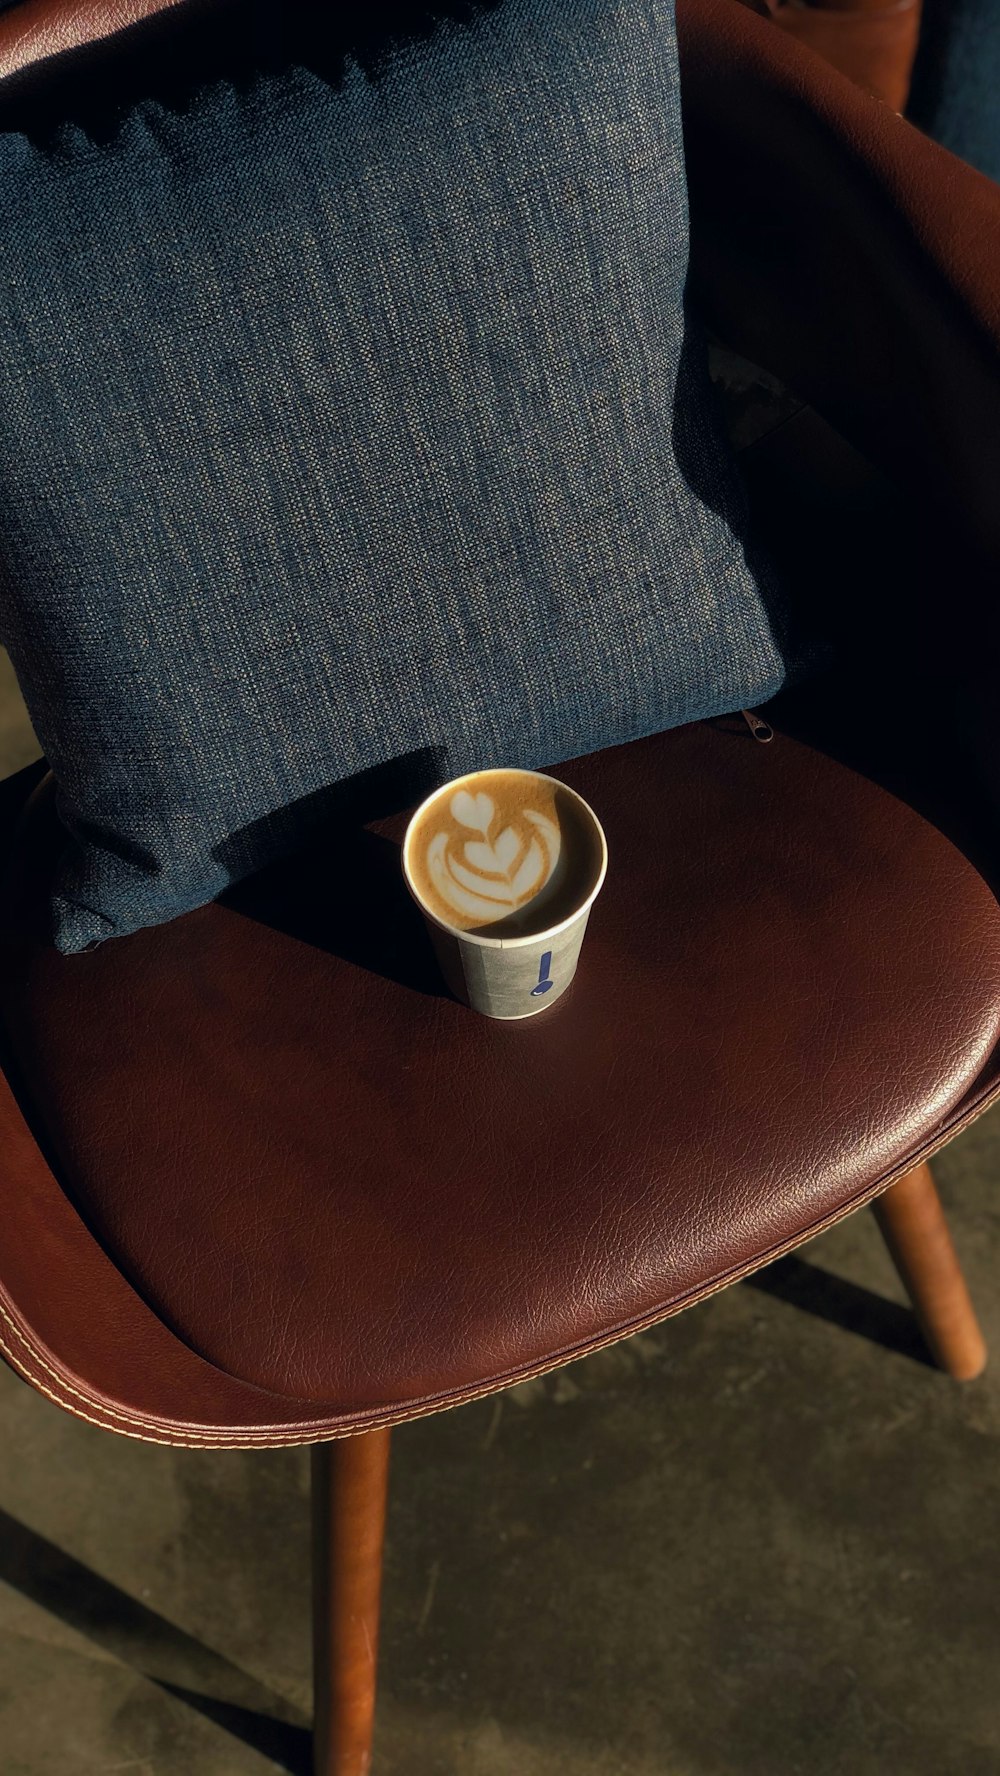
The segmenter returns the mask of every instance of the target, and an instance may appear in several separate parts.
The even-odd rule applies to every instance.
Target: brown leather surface
[[[736,722],[693,727],[559,768],[594,803],[606,825],[612,861],[574,988],[553,1011],[519,1028],[482,1020],[445,997],[398,873],[397,822],[357,834],[347,846],[349,889],[337,896],[327,859],[277,869],[219,905],[75,959],[60,958],[39,926],[53,810],[42,795],[17,845],[20,906],[7,911],[2,1014],[29,1108],[62,1180],[108,1251],[159,1317],[208,1362],[249,1384],[353,1415],[436,1405],[564,1358],[660,1316],[837,1215],[916,1151],[981,1072],[1000,1024],[1000,911],[982,881],[939,834],[871,784],[784,736],[762,747]]]
[[[790,385],[876,463],[939,508],[994,559],[1000,552],[1000,274],[1000,187],[955,158],[762,18],[732,0],[677,0],[692,238],[692,287],[720,337]]]
[[[846,76],[899,113],[905,109],[920,30],[921,0],[807,0],[772,0],[769,9],[775,23],[795,39],[823,57]]]
[[[23,67],[84,43],[110,36],[152,13],[164,10],[179,0],[20,0],[19,4],[0,14],[0,76],[8,75]]]

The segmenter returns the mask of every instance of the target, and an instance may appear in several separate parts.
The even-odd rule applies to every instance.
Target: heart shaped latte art
[[[507,826],[492,845],[483,841],[467,841],[463,847],[465,857],[472,866],[482,872],[502,875],[511,868],[520,851],[520,841],[513,827]]]
[[[536,809],[522,808],[501,829],[494,801],[486,792],[456,791],[448,808],[462,835],[440,828],[427,846],[427,867],[438,896],[463,921],[484,925],[510,915],[536,897],[551,879],[560,855],[561,839],[557,822]]]
[[[455,820],[462,825],[486,833],[495,817],[495,805],[491,797],[485,792],[479,792],[474,796],[465,790],[459,790],[451,799],[450,810]]]

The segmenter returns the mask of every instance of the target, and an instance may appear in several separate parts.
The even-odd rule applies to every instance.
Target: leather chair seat
[[[20,1152],[0,1301],[4,1348],[25,1374],[82,1416],[169,1441],[278,1442],[409,1418],[500,1388],[663,1318],[770,1260],[849,1212],[951,1137],[1000,1032],[1000,908],[979,874],[938,830],[871,781],[782,732],[762,745],[739,716],[693,726],[557,767],[600,813],[611,858],[572,989],[554,1008],[522,1024],[491,1023],[448,998],[398,868],[405,814],[346,826],[333,844],[265,872],[211,907],[71,959],[54,951],[41,914],[57,831],[50,778],[36,788],[10,842],[0,980],[5,1067],[20,1101],[0,1103],[4,1140]]]

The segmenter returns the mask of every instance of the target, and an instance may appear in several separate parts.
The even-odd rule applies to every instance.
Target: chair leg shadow
[[[838,1277],[793,1255],[789,1255],[744,1279],[746,1285],[927,1367],[935,1365],[913,1313],[908,1307],[884,1298],[864,1287]]]
[[[84,1635],[166,1693],[179,1700],[293,1776],[307,1776],[311,1768],[311,1732],[298,1709],[256,1679],[102,1577],[4,1511],[0,1510],[0,1579]]]

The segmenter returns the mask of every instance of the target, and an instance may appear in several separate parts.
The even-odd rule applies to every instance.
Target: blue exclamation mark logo
[[[540,964],[538,981],[530,990],[532,996],[541,996],[548,992],[555,984],[550,977],[550,969],[552,958],[552,951],[543,954]]]

